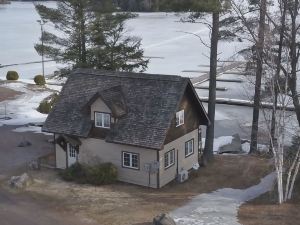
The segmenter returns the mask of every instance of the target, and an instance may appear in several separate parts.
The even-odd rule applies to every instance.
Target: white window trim
[[[176,115],[176,127],[178,127],[184,124],[184,110],[181,110],[177,112]],[[179,122],[177,125],[177,116],[178,118],[178,122]],[[181,121],[182,118],[182,123]]]
[[[174,165],[175,163],[175,149],[173,149],[169,151],[164,154],[164,168],[167,169]],[[165,159],[167,154],[168,156],[168,164],[166,167],[165,163]],[[173,161],[171,164],[171,157],[173,154]]]
[[[94,116],[95,118],[94,117],[95,121],[95,127],[101,128],[110,129],[111,125],[111,115],[109,113],[99,112],[95,112]],[[104,126],[104,117],[105,115],[109,115],[109,125],[108,127]],[[101,126],[97,125],[97,116],[101,116],[102,118],[102,124]]]
[[[122,165],[124,168],[128,168],[132,169],[139,170],[139,160],[140,160],[139,158],[139,154],[130,152],[122,152]],[[125,163],[124,156],[126,154],[130,155],[130,165],[132,166],[129,166],[125,165],[124,161]],[[137,167],[133,167],[132,164],[132,156],[135,155],[137,156],[138,163],[136,164],[138,164]]]
[[[189,150],[187,155],[185,150],[185,157],[187,157],[193,154],[194,154],[194,139],[192,139],[186,142],[185,143],[185,149],[186,151],[186,146],[188,146],[188,143],[191,142],[192,142],[192,150],[190,153]]]

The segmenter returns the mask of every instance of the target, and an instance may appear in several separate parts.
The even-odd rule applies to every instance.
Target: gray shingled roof
[[[43,131],[80,137],[88,137],[93,125],[90,116],[90,112],[84,109],[89,101],[98,93],[104,100],[109,102],[122,94],[126,104],[126,114],[121,117],[111,130],[106,138],[106,141],[115,143],[126,144],[155,149],[161,149],[164,143],[165,137],[180,101],[189,82],[189,78],[183,78],[178,76],[156,75],[136,73],[116,72],[111,72],[88,69],[78,69],[71,74],[61,92],[59,100],[52,111],[49,115],[43,127]],[[106,95],[104,90],[109,90]]]

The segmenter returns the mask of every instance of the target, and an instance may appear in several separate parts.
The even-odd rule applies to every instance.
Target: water
[[[13,2],[12,4],[6,5],[0,5],[0,64],[4,65],[30,62],[37,61],[41,61],[41,57],[36,52],[34,48],[34,44],[39,42],[40,34],[41,36],[40,26],[37,22],[39,16],[36,12],[32,2]],[[0,68],[0,78],[5,77],[8,70],[17,70],[21,79],[29,79],[42,72],[42,64],[32,64],[30,65],[14,66],[10,67]],[[51,74],[57,67],[53,61],[49,63],[45,63],[45,74]],[[50,6],[54,6],[56,2],[47,2],[46,5]]]
[[[209,65],[209,51],[194,34],[200,35],[202,39],[209,45],[209,30],[204,24],[179,23],[180,17],[173,14],[157,13],[140,13],[138,18],[127,21],[126,25],[128,30],[127,34],[136,36],[142,38],[142,46],[145,51],[145,55],[151,58],[147,72],[151,73],[166,74],[173,74],[192,77],[201,75],[203,72],[184,72],[187,71],[207,71],[209,67],[202,67],[199,65]],[[30,62],[37,61],[41,61],[41,57],[36,52],[34,48],[34,44],[39,42],[39,38],[41,34],[40,27],[37,21],[39,17],[32,2],[13,2],[9,5],[0,5],[0,64],[4,65]],[[20,75],[21,79],[32,79],[36,75],[42,73],[42,64],[36,64],[15,66],[0,68],[0,78],[4,78],[8,70],[16,70]],[[245,43],[230,42],[232,43],[220,42],[219,47],[219,59],[231,59],[240,49],[245,47]],[[47,62],[45,65],[45,74],[51,74],[59,67],[53,62]],[[42,3],[49,7],[55,7],[56,3],[52,1]],[[51,29],[50,25],[46,25],[44,29]]]

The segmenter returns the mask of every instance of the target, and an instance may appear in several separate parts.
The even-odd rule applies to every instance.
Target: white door
[[[67,151],[68,155],[68,167],[69,167],[75,163],[77,162],[77,151],[75,147],[68,143],[68,153]]]

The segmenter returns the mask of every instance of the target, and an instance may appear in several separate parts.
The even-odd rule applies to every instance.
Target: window
[[[190,140],[186,142],[185,143],[185,157],[187,157],[193,154],[194,152],[194,139],[193,139],[191,140]]]
[[[124,152],[123,153],[123,167],[135,169],[139,169],[139,155],[134,153]]]
[[[175,160],[175,149],[170,150],[169,152],[165,153],[164,163],[165,167],[165,169],[171,167],[173,164],[174,166]]]
[[[184,124],[184,110],[182,110],[176,113],[176,127],[177,127]]]
[[[101,113],[95,112],[95,126],[97,127],[106,128],[110,128],[110,124],[111,120],[110,114],[106,113]]]
[[[74,146],[70,144],[69,147],[69,157],[76,158],[77,152],[76,148]]]

